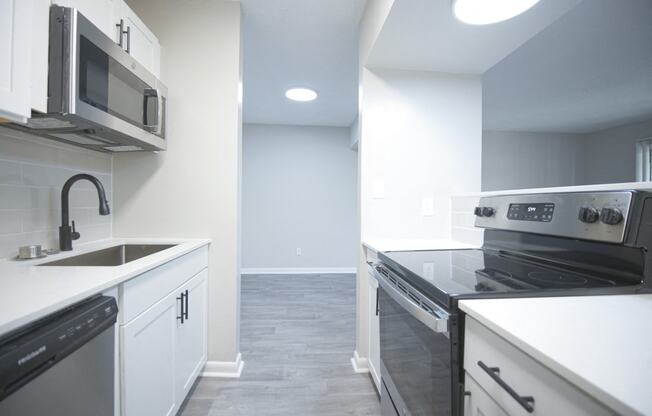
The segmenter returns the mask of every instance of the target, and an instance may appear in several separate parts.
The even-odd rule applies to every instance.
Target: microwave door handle
[[[438,333],[448,333],[448,319],[435,316],[435,315],[425,310],[400,291],[380,273],[377,273],[378,280],[380,285],[391,298],[407,311],[415,318],[434,331]]]
[[[164,112],[163,103],[163,97],[159,89],[156,90],[157,94],[157,127],[155,133],[160,136],[162,134],[164,121],[163,118],[163,110]]]
[[[144,127],[151,132],[160,135],[162,131],[163,119],[162,121],[163,111],[163,100],[159,89],[146,89],[144,93],[143,117],[144,123]],[[157,97],[157,119],[156,124],[148,124],[148,105],[150,97]]]

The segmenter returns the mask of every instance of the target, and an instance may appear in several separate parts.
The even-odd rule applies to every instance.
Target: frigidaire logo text
[[[44,352],[46,351],[46,346],[44,345],[35,350],[28,354],[18,360],[18,365],[22,365],[27,362]]]

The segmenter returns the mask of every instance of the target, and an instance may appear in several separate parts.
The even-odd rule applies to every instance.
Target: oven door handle
[[[449,322],[448,318],[439,317],[424,309],[412,300],[388,281],[382,274],[377,272],[376,274],[380,285],[390,297],[411,314],[415,318],[432,330],[438,333],[449,333]]]

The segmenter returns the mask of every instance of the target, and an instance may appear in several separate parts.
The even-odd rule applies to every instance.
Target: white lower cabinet
[[[588,395],[474,319],[466,316],[464,351],[465,389],[472,394],[467,399],[471,404],[472,413],[466,415],[534,415],[542,415],[604,416],[616,414]]]
[[[207,271],[206,269],[181,288],[179,292],[186,293],[187,316],[182,323],[178,320],[175,335],[176,352],[175,361],[175,396],[180,398],[186,396],[206,361],[207,353],[207,318],[206,314],[207,306]]]
[[[465,379],[465,388],[466,392],[464,406],[464,416],[507,416],[507,413],[497,405],[494,401],[478,384],[467,372]]]
[[[173,415],[177,404],[175,400],[175,367],[176,319],[179,309],[176,299],[176,294],[171,294],[160,302],[126,325],[121,328],[122,350],[122,402],[124,415],[154,416]]]
[[[122,285],[123,314],[120,328],[121,396],[122,416],[163,416],[176,414],[206,361],[207,353],[207,252],[201,249],[159,267],[129,281]],[[167,286],[175,287],[162,297],[156,295],[157,301],[145,309],[135,303],[151,302],[154,289]]]

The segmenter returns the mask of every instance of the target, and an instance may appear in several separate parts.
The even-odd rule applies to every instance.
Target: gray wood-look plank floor
[[[241,311],[241,350],[245,366],[240,379],[222,379],[200,378],[181,412],[182,416],[273,416],[288,415],[295,416],[380,415],[380,408],[377,394],[368,375],[354,373],[350,364],[355,338],[355,275],[242,275]]]

